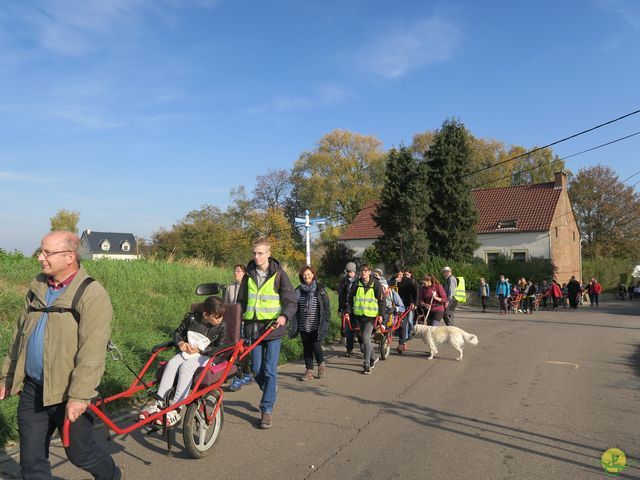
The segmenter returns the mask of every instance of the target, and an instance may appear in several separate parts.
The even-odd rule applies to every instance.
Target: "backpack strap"
[[[34,308],[31,304],[35,296],[34,292],[31,289],[27,294],[27,298],[29,303],[28,312],[34,312],[34,311],[46,313],[65,313],[67,312],[71,313],[78,324],[80,323],[80,314],[77,309],[80,301],[86,289],[95,279],[91,277],[87,277],[80,284],[72,300],[71,307],[52,306],[41,308]]]

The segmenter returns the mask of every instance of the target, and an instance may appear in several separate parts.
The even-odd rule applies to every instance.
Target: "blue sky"
[[[415,133],[438,128],[446,117],[458,117],[475,135],[533,148],[640,108],[640,3],[633,0],[580,0],[527,2],[454,0],[440,1],[312,0],[253,1],[233,0],[18,0],[0,3],[0,248],[31,253],[49,227],[49,218],[61,208],[80,211],[80,229],[132,232],[145,238],[161,227],[169,227],[191,210],[207,203],[227,207],[230,189],[244,184],[250,192],[256,176],[272,168],[290,168],[299,155],[336,127],[379,137],[387,147],[410,142]],[[613,167],[622,179],[638,170],[639,137],[567,161],[569,169],[600,163]],[[640,114],[554,148],[562,157],[640,130]]]

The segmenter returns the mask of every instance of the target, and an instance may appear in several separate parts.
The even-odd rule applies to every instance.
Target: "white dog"
[[[461,361],[463,356],[463,348],[466,341],[473,345],[478,345],[478,339],[476,335],[470,334],[460,328],[453,326],[429,326],[417,323],[414,327],[413,332],[416,337],[421,338],[428,344],[430,348],[429,359],[432,359],[438,352],[437,345],[447,342],[460,353],[457,361]]]

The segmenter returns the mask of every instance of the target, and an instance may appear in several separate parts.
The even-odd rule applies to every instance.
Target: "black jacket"
[[[399,294],[406,308],[411,304],[417,305],[418,294],[419,288],[418,282],[413,278],[404,277],[401,281],[397,286]]]
[[[225,321],[216,326],[206,323],[202,323],[202,313],[188,313],[185,317],[174,333],[174,340],[177,346],[179,342],[183,341],[188,343],[188,331],[193,331],[204,335],[211,341],[202,353],[203,355],[212,356],[219,350],[223,348],[227,342],[227,333]]]
[[[327,334],[331,315],[330,304],[330,300],[325,288],[325,287],[318,283],[315,293],[318,299],[318,309],[317,313],[319,317],[318,341],[323,341]],[[298,311],[290,320],[289,338],[293,338],[298,335]],[[297,287],[295,291],[297,299],[301,295],[300,291],[300,287]]]
[[[356,277],[353,282],[350,282],[348,277],[345,275],[340,282],[338,289],[338,311],[341,313],[347,313],[352,314],[352,306],[350,302],[351,298],[350,297],[351,290],[354,289],[358,282],[358,278]]]
[[[293,287],[289,278],[285,271],[281,268],[277,259],[269,258],[269,268],[266,280],[268,281],[271,277],[275,275],[274,288],[278,293],[280,297],[281,313],[288,321],[297,313],[297,300]],[[246,271],[239,288],[237,299],[237,303],[241,305],[242,313],[246,312],[248,297],[248,279],[252,278],[257,285],[257,267],[253,259],[247,266]],[[269,322],[253,320],[243,320],[245,336],[256,339],[263,333]],[[266,340],[272,340],[280,338],[287,332],[284,325],[271,332],[266,338]]]

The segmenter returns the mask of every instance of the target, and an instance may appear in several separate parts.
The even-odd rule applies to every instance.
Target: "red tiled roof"
[[[479,220],[477,226],[477,233],[548,231],[551,227],[551,222],[562,190],[554,187],[554,182],[540,184],[512,186],[478,190],[472,191]],[[505,220],[516,220],[516,228],[499,228],[498,223]]]
[[[376,224],[373,218],[376,208],[380,201],[378,200],[367,203],[340,237],[341,241],[360,239],[376,239],[380,237],[383,232]]]
[[[472,192],[479,219],[477,226],[477,233],[548,231],[551,227],[551,222],[562,190],[554,187],[554,182],[529,185],[523,185],[477,190]],[[373,219],[373,214],[380,201],[368,202],[341,236],[339,240],[376,239],[381,236],[382,232]],[[500,221],[515,220],[516,228],[497,228]]]

